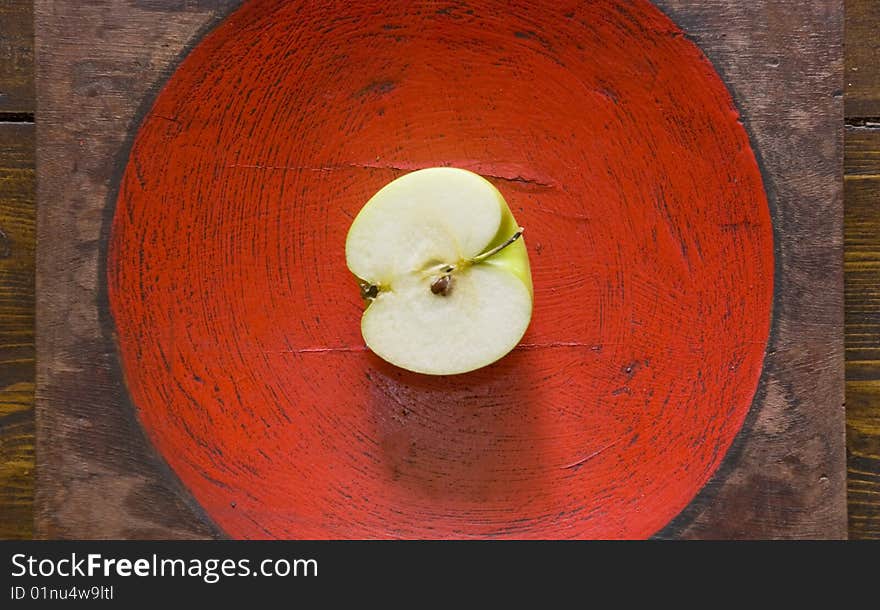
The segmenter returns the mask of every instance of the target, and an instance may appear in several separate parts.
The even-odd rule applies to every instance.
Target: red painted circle
[[[340,3],[251,1],[204,38],[168,81],[137,134],[120,189],[109,249],[109,294],[125,378],[138,414],[152,442],[217,525],[233,537],[353,538],[376,537],[647,537],[680,512],[714,473],[746,417],[759,380],[770,323],[773,264],[771,220],[758,166],[729,94],[708,62],[668,19],[646,1],[548,2],[499,0],[465,3],[378,1]],[[360,333],[361,300],[344,261],[344,239],[353,216],[379,187],[410,169],[449,164],[491,177],[526,230],[535,286],[535,314],[523,344],[496,365],[460,377],[432,378],[398,370],[365,351]]]

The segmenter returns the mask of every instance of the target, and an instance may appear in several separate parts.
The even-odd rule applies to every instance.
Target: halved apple
[[[521,339],[531,320],[533,293],[528,256],[521,231],[501,193],[490,182],[475,173],[457,168],[439,167],[410,172],[386,185],[368,201],[351,224],[345,244],[348,269],[358,278],[367,306],[360,325],[366,346],[388,362],[415,372],[440,375],[464,373],[492,363],[511,351]]]

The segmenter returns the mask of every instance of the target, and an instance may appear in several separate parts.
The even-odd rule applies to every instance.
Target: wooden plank
[[[0,123],[0,538],[30,538],[32,531],[34,449],[34,303],[35,205],[34,124]]]
[[[0,121],[4,112],[16,115],[32,115],[34,107],[33,66],[33,29],[32,2],[28,0],[0,0],[0,55],[3,59],[0,63]]]
[[[855,539],[880,539],[880,383],[880,216],[877,205],[880,187],[880,45],[876,33],[880,15],[880,4],[870,0],[846,0],[846,121],[859,126],[846,129],[845,183],[846,203],[845,238],[846,311],[846,394],[847,408],[849,536]]]
[[[876,125],[858,126],[847,126],[845,133],[845,176],[860,179],[876,177],[880,174],[880,136],[880,122]],[[866,187],[874,183],[865,183]],[[870,210],[861,210],[862,213]]]
[[[0,94],[0,538],[30,538],[33,530],[34,416],[34,292],[35,210],[34,127],[32,123],[34,108],[33,85],[33,23],[31,2],[27,0],[2,0],[0,4]]]
[[[149,446],[127,407],[126,389],[118,373],[106,312],[99,309],[107,220],[105,210],[143,100],[159,88],[180,51],[229,8],[229,3],[208,3],[136,2],[111,13],[82,2],[37,0],[38,104],[38,151],[41,248],[38,253],[38,431],[39,445],[37,534],[44,537],[188,537],[217,535]],[[731,89],[762,161],[766,187],[771,198],[777,237],[777,299],[773,332],[760,388],[748,422],[718,475],[660,537],[843,537],[846,533],[844,464],[841,234],[842,14],[840,2],[767,0],[753,2],[664,0],[658,3],[701,46]],[[153,28],[161,8],[163,28]]]
[[[845,83],[845,111],[847,118],[880,117],[880,51],[880,36],[878,36],[878,23],[880,23],[880,4],[874,0],[846,0],[846,60]]]
[[[845,232],[846,324],[846,390],[847,412],[849,535],[854,539],[880,539],[880,209],[877,204],[880,193],[880,128],[851,127],[846,130],[845,186],[846,203]]]

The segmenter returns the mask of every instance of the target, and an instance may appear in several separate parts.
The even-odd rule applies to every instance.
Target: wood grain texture
[[[32,115],[34,110],[33,57],[33,21],[31,0],[0,0],[0,65],[0,121],[3,113]]]
[[[0,124],[0,538],[29,538],[32,533],[34,450],[34,304],[35,207],[34,124]]]
[[[37,24],[38,166],[42,180],[38,181],[39,218],[37,340],[38,459],[35,520],[37,536],[51,538],[204,538],[213,532],[195,513],[147,444],[126,405],[125,391],[115,366],[115,352],[98,311],[100,255],[108,193],[130,130],[135,126],[138,109],[145,97],[151,97],[182,49],[214,18],[223,3],[157,2],[134,0],[116,4],[112,11],[97,3],[41,1],[34,3]]]
[[[878,31],[880,20],[880,3],[875,0],[846,0],[846,31],[845,112],[847,117],[880,117],[880,41]]]
[[[880,205],[880,128],[850,127],[846,131],[846,164],[845,183],[846,205],[845,231],[846,329],[846,395],[847,405],[849,533],[851,539],[880,539]]]
[[[124,10],[110,12],[78,2],[37,2],[39,119],[40,215],[41,248],[38,253],[38,404],[40,441],[37,528],[42,537],[138,537],[207,536],[214,533],[147,443],[132,416],[116,365],[112,339],[103,331],[108,321],[98,307],[108,198],[127,151],[126,137],[136,125],[141,101],[164,81],[177,53],[229,4],[187,11],[179,2],[129,2]],[[667,1],[657,3],[701,45],[731,90],[763,162],[765,183],[772,202],[777,242],[777,292],[773,334],[757,402],[721,471],[691,506],[662,533],[661,537],[841,537],[845,535],[842,373],[841,194],[841,13],[839,3],[778,1],[744,3],[713,1],[698,3]],[[151,27],[162,9],[163,30]],[[780,122],[778,108],[784,104],[789,114]]]

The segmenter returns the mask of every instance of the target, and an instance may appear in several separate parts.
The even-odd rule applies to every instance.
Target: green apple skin
[[[533,287],[527,249],[522,236],[489,256],[482,256],[503,245],[521,230],[502,194],[487,179],[466,170],[454,168],[431,168],[407,174],[390,183],[371,198],[353,221],[346,240],[346,257],[349,268],[363,286],[373,291],[361,320],[361,332],[368,347],[383,359],[405,370],[432,375],[462,374],[488,365],[503,357],[519,343],[532,317]],[[451,297],[431,294],[431,282],[445,265],[454,266]]]
[[[520,236],[516,241],[494,255],[478,264],[490,265],[506,270],[518,277],[527,288],[533,300],[534,295],[530,264],[524,236]],[[502,244],[520,228],[502,194],[489,183],[498,194],[499,202],[502,208],[502,222],[498,232],[495,237],[485,249],[490,250]]]

